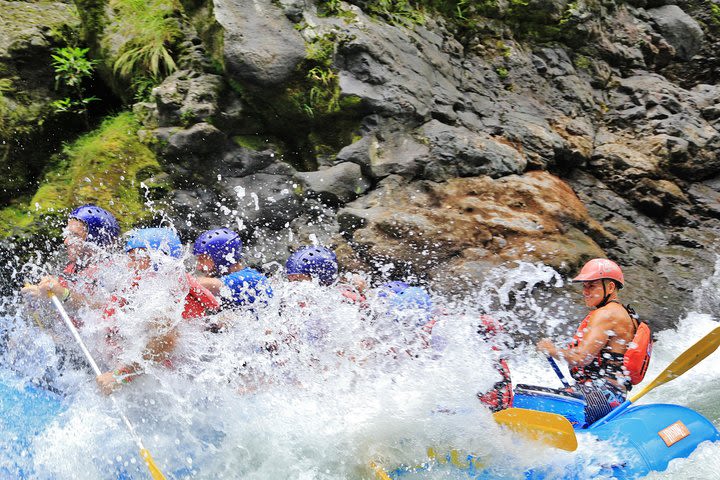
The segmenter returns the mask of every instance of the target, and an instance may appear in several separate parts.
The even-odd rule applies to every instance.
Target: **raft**
[[[18,479],[33,478],[32,459],[30,452],[33,438],[43,432],[47,427],[65,408],[62,397],[45,389],[31,385],[17,386],[13,385],[12,379],[0,378],[0,432],[2,436],[0,442],[0,478],[14,478]]]
[[[720,433],[707,418],[687,407],[669,404],[632,405],[623,412],[605,423],[601,420],[590,426],[586,425],[584,409],[586,404],[581,398],[544,388],[523,386],[515,391],[513,407],[555,413],[567,417],[579,437],[588,436],[592,438],[580,438],[582,442],[603,441],[611,442],[622,457],[614,463],[604,459],[598,459],[597,464],[601,469],[597,475],[621,479],[638,479],[654,471],[663,472],[672,460],[689,457],[702,442],[720,442]],[[481,458],[455,451],[439,456],[431,451],[430,460],[427,464],[411,468],[403,467],[388,472],[378,472],[377,478],[382,480],[414,478],[421,471],[442,471],[441,478],[474,479],[498,479],[503,477],[494,474],[491,467],[486,466]],[[552,478],[574,479],[587,478],[587,472],[580,471],[578,466],[567,467],[559,478],[558,472],[550,467],[539,467],[525,472],[525,479],[538,480]]]

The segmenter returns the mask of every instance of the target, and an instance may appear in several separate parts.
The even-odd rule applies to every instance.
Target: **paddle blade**
[[[373,471],[375,475],[375,479],[378,480],[392,480],[392,479],[387,473],[384,469],[374,462],[370,462],[370,466]]]
[[[157,466],[154,460],[147,449],[142,449],[140,452],[141,456],[145,461],[147,465],[153,480],[166,480],[166,478]]]
[[[641,397],[656,387],[672,380],[683,374],[715,351],[720,345],[720,326],[716,328],[688,349],[677,358],[656,378],[630,399],[631,404],[635,402]]]
[[[568,451],[573,451],[577,449],[577,441],[574,429],[568,420],[560,415],[534,410],[515,408],[510,408],[493,414],[496,422],[518,433],[531,439],[540,441],[551,446]]]

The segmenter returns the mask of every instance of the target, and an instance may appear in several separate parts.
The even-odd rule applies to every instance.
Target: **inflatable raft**
[[[611,442],[621,454],[613,463],[599,458],[596,463],[600,470],[596,475],[606,478],[629,479],[641,478],[653,471],[664,471],[671,460],[689,457],[701,443],[720,441],[720,433],[710,421],[695,411],[678,405],[658,404],[632,405],[607,422],[597,421],[594,426],[587,426],[585,420],[585,403],[582,398],[545,388],[520,385],[515,390],[514,407],[558,414],[564,416],[571,422],[578,436],[587,436],[582,442],[603,441]],[[381,480],[414,478],[422,471],[437,471],[440,478],[503,479],[484,463],[483,459],[455,451],[439,456],[430,450],[430,461],[426,464],[412,468],[404,467],[385,472],[377,470],[377,478]],[[551,478],[575,479],[587,478],[588,473],[577,466],[570,466],[561,473],[551,467],[539,467],[525,472],[525,478],[536,480]]]
[[[13,478],[18,479],[33,478],[31,447],[32,439],[42,432],[65,407],[60,396],[41,388],[29,385],[23,386],[14,386],[12,379],[0,378],[0,431],[2,435],[0,442],[0,478]]]

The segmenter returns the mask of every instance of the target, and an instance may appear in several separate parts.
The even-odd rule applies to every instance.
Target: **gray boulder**
[[[303,183],[308,191],[331,204],[340,204],[349,202],[365,192],[369,189],[371,184],[367,178],[363,176],[360,166],[354,163],[347,163],[339,164],[326,169],[313,172],[304,172],[296,174],[296,178]]]
[[[703,40],[704,34],[698,23],[677,5],[666,5],[661,7],[649,10],[648,12],[660,32],[670,45],[674,47],[677,57],[683,60],[688,60],[699,51]]]
[[[433,120],[422,127],[418,133],[427,140],[430,146],[430,155],[431,159],[425,170],[426,178],[438,181],[454,177],[466,177],[486,175],[496,178],[515,173],[522,173],[527,165],[527,160],[519,151],[498,139],[494,138],[483,132],[473,132],[463,127],[455,127]]]
[[[352,162],[358,164],[374,178],[382,178],[395,174],[411,178],[416,176],[422,171],[424,164],[428,162],[429,147],[424,143],[408,133],[398,131],[386,136],[385,132],[381,135],[372,134],[366,136],[354,143],[342,149],[337,156],[338,162]]]
[[[241,178],[232,178],[222,185],[226,208],[223,216],[233,224],[235,219],[239,219],[245,228],[260,229],[280,230],[288,227],[291,221],[298,217],[303,211],[301,200],[296,193],[299,186],[298,182],[288,175],[276,175],[264,173],[259,173]]]
[[[305,44],[303,38],[280,8],[270,1],[240,0],[213,0],[215,18],[224,30],[224,39],[223,46],[226,72],[232,77],[259,85],[271,85],[283,83],[294,73],[296,66],[306,57]]]
[[[186,70],[182,70],[175,73],[164,80],[153,92],[157,109],[157,118],[158,126],[189,125],[197,122],[206,121],[218,113],[218,103],[220,92],[222,88],[222,77],[215,75],[198,73]]]

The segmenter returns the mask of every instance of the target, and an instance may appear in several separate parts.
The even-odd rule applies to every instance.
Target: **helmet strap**
[[[601,279],[602,284],[603,288],[603,300],[594,308],[598,309],[603,307],[607,305],[609,302],[611,295],[611,294],[607,293],[606,285],[605,283],[605,279]]]

